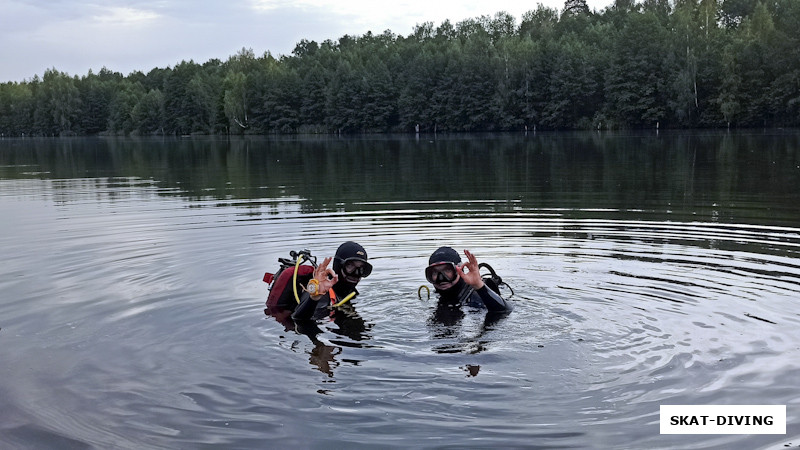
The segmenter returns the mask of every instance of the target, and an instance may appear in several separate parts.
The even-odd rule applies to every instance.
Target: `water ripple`
[[[688,221],[651,211],[531,209],[494,201],[366,202],[358,212],[336,204],[325,210],[309,208],[302,198],[223,201],[207,198],[184,200],[168,196],[149,180],[123,179],[105,182],[54,180],[42,195],[21,180],[10,184],[23,209],[0,200],[0,211],[14,209],[15,238],[1,238],[7,251],[0,286],[5,294],[0,335],[6,349],[1,390],[17,416],[48,427],[16,422],[3,428],[3,443],[32,442],[85,446],[251,446],[268,436],[298,444],[307,433],[298,423],[305,417],[331,416],[331,424],[316,424],[309,445],[325,445],[321,434],[336,429],[337,443],[370,443],[399,424],[414,429],[424,446],[445,446],[468,426],[496,445],[519,443],[523,437],[555,445],[582,446],[588,436],[613,442],[641,442],[643,447],[663,446],[650,432],[661,403],[760,403],[800,401],[787,395],[800,364],[797,300],[800,295],[800,228]],[[340,243],[353,238],[365,246],[376,270],[362,282],[355,308],[366,326],[358,339],[339,333],[335,323],[323,323],[317,343],[262,314],[267,287],[259,279],[292,250],[311,248],[318,257],[331,256]],[[448,327],[431,320],[435,300],[417,297],[428,255],[441,244],[469,250],[494,267],[513,288],[514,313],[494,323],[475,310]],[[622,440],[608,429],[625,429],[630,436]],[[59,200],[58,189],[73,190],[68,200]]]

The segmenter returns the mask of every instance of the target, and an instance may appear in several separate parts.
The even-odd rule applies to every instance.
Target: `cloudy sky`
[[[437,25],[447,18],[454,24],[464,19],[506,11],[519,20],[524,12],[536,8],[537,3],[561,10],[564,0],[515,1],[511,0],[408,0],[384,2],[372,0],[105,0],[88,1],[70,0],[0,0],[0,82],[27,80],[49,68],[80,76],[105,67],[126,75],[135,70],[146,72],[153,68],[173,66],[184,59],[202,63],[214,58],[225,60],[242,48],[252,49],[258,56],[269,50],[275,56],[291,53],[299,40],[335,40],[346,34],[361,35],[369,31],[378,34],[387,29],[398,35],[409,35],[416,24],[430,21]],[[587,0],[590,8],[600,10],[611,4],[613,0]]]

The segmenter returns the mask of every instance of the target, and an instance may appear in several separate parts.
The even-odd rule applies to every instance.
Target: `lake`
[[[69,449],[144,448],[596,448],[600,449],[779,448],[800,446],[800,133],[790,130],[653,132],[614,132],[380,136],[0,139],[0,447]],[[348,239],[365,246],[375,271],[360,282],[349,325],[323,319],[315,337],[264,313],[268,287],[261,278],[293,250],[308,249],[323,259]],[[436,300],[420,290],[429,254],[442,244],[469,250],[494,267],[513,290],[502,290],[516,308],[509,316],[490,321],[482,310],[468,310],[448,323],[435,320]],[[659,405],[787,405],[787,435],[659,435]]]

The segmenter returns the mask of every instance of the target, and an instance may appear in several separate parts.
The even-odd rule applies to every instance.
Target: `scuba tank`
[[[264,282],[270,285],[269,292],[266,304],[267,308],[281,308],[294,310],[299,301],[295,293],[302,292],[302,287],[306,285],[313,276],[314,270],[317,266],[315,257],[313,257],[308,249],[299,251],[290,251],[290,258],[278,258],[280,265],[279,269],[275,274],[267,272],[263,278]],[[311,264],[304,264],[306,262]]]

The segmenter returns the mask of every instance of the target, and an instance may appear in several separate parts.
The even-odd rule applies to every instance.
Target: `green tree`
[[[739,53],[737,58],[738,70],[742,81],[741,92],[743,96],[743,122],[749,125],[765,125],[775,119],[770,102],[769,88],[776,77],[776,73],[782,69],[774,66],[775,57],[774,50],[775,24],[764,3],[758,2],[750,15],[743,20],[737,32],[741,38]]]
[[[176,65],[164,83],[165,129],[166,133],[181,134],[188,134],[202,127],[195,114],[202,108],[202,98],[198,100],[197,95],[202,94],[197,82],[190,89],[189,84],[195,76],[201,70],[200,66],[192,61],[184,61]]]
[[[598,71],[599,65],[594,62],[597,51],[572,34],[565,37],[548,50],[548,57],[551,62],[551,68],[549,72],[548,95],[549,100],[543,107],[541,124],[550,128],[570,128],[590,126],[602,100],[602,80],[601,75]]]
[[[722,0],[720,10],[721,19],[727,28],[737,28],[744,20],[748,16],[752,13],[756,4],[753,0]]]
[[[163,134],[164,130],[164,97],[160,90],[156,89],[151,89],[148,93],[140,97],[138,101],[131,111],[131,119],[138,132],[144,134],[153,134],[158,133]]]
[[[189,120],[184,121],[190,131],[208,134],[212,134],[217,130],[217,126],[221,118],[218,115],[218,102],[221,97],[221,83],[216,70],[210,70],[206,67],[196,72],[194,76],[190,79],[185,89],[184,113],[189,115]]]
[[[572,15],[579,14],[589,14],[590,12],[589,8],[587,4],[586,0],[565,0],[564,9],[564,14],[568,14]]]
[[[549,41],[555,32],[558,22],[558,11],[539,4],[536,10],[532,10],[524,13],[517,33],[522,37],[529,37],[533,42]]]
[[[273,57],[269,52],[260,57],[244,47],[224,63],[214,58],[202,64],[183,61],[172,67],[133,72],[126,77],[106,69],[75,78],[52,69],[25,82],[0,85],[0,135],[46,135],[111,133],[209,133],[230,132],[263,133],[407,131],[471,131],[520,129],[525,126],[556,128],[673,126],[678,127],[781,125],[800,125],[800,2],[796,0],[616,0],[601,12],[590,11],[585,0],[566,0],[563,12],[541,6],[524,14],[518,26],[514,17],[504,12],[464,20],[455,25],[446,20],[436,27],[431,21],[417,25],[407,37],[387,31],[379,34],[349,35],[319,43],[301,39],[290,56]]]
[[[229,126],[233,129],[243,130],[248,128],[248,106],[247,75],[240,72],[230,71],[226,76],[223,82],[224,94],[223,93],[224,113],[229,122]]]
[[[145,94],[142,86],[138,83],[133,83],[127,80],[125,80],[118,85],[116,95],[112,101],[109,110],[108,129],[115,134],[128,134],[138,128],[138,124],[133,118],[132,114],[141,97]]]
[[[724,74],[721,79],[717,96],[712,101],[718,108],[725,122],[728,127],[738,119],[742,110],[741,97],[741,78],[738,74],[738,69],[732,49],[726,49],[723,59]]]
[[[82,104],[79,91],[76,85],[75,80],[65,73],[60,72],[55,69],[49,69],[45,72],[41,83],[36,91],[36,108],[34,114],[34,121],[37,132],[46,135],[67,135],[79,132],[79,118]]]
[[[361,130],[361,125],[357,122],[356,118],[363,102],[359,88],[359,80],[358,75],[348,60],[342,60],[336,68],[326,94],[326,124],[328,128],[337,132],[355,132]]]
[[[800,121],[800,2],[793,0],[780,0],[776,2],[772,13],[775,27],[775,33],[772,64],[776,67],[776,76],[770,87],[769,104],[775,107],[774,113],[779,119],[781,125],[796,126]]]
[[[80,128],[82,133],[87,134],[97,134],[107,130],[111,103],[114,97],[116,88],[122,79],[121,75],[113,73],[104,67],[98,74],[93,74],[91,69],[88,74],[79,81],[78,87],[83,106],[80,117]]]
[[[35,103],[33,92],[29,83],[12,83],[10,82],[0,85],[0,136],[19,136],[32,134],[32,129],[31,125],[33,117],[33,112]]]
[[[654,127],[665,118],[666,73],[669,73],[669,67],[664,66],[667,56],[668,34],[656,15],[651,12],[637,12],[628,12],[622,27],[616,35],[613,42],[612,57],[605,76],[605,94],[608,115],[612,116],[618,123],[635,127]]]

